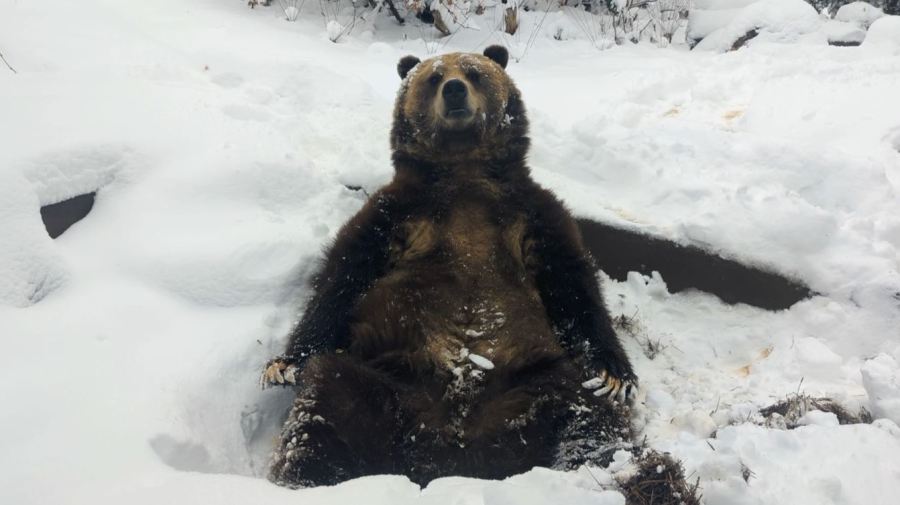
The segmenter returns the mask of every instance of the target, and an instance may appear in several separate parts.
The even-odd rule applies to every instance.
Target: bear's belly
[[[461,373],[511,373],[536,361],[559,356],[563,353],[546,317],[546,312],[535,289],[527,283],[490,269],[456,264],[441,265],[431,262],[420,268],[410,267],[389,274],[376,282],[362,300],[355,315],[351,351],[362,359],[377,363],[379,367],[421,370],[426,370],[450,381]]]

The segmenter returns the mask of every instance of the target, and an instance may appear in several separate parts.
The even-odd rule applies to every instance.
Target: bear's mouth
[[[450,130],[465,130],[471,127],[474,123],[475,113],[467,106],[449,106],[444,109],[443,120],[444,128]]]
[[[472,115],[472,112],[466,107],[457,107],[455,108],[448,108],[445,113],[445,117],[449,119],[464,119]]]

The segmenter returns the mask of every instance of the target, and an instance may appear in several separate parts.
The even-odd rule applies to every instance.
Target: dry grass
[[[648,359],[653,360],[666,350],[669,346],[662,343],[661,337],[654,340],[649,337],[646,330],[635,313],[634,315],[630,317],[623,314],[613,318],[612,322],[615,329],[632,337],[639,343],[644,354]]]
[[[635,457],[634,463],[638,466],[636,472],[620,483],[621,491],[625,496],[627,505],[699,505],[701,496],[699,492],[699,478],[694,484],[690,484],[686,481],[681,463],[674,459],[668,454],[655,451],[643,451]]]
[[[785,429],[793,429],[799,426],[799,421],[807,412],[816,410],[835,414],[840,424],[867,424],[872,422],[872,415],[864,408],[855,414],[833,400],[828,398],[816,398],[802,394],[794,394],[781,401],[760,410],[760,414],[765,418],[767,426]]]

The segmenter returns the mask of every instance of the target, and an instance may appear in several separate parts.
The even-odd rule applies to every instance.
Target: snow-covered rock
[[[698,42],[714,32],[728,25],[736,16],[740,11],[740,9],[701,9],[697,8],[690,11],[688,24],[687,37],[689,41]]]
[[[885,15],[883,10],[863,1],[856,1],[841,6],[834,17],[835,20],[855,24],[861,28],[866,29],[875,21]]]
[[[823,24],[822,31],[826,36],[829,44],[839,46],[857,46],[861,44],[866,36],[866,30],[854,23],[833,20],[829,20]]]
[[[746,7],[760,0],[694,0],[689,15],[687,40],[696,42],[702,39],[714,31],[724,27],[745,7]]]
[[[761,0],[735,12],[726,25],[709,33],[695,47],[696,49],[723,52],[736,48],[759,34],[764,34],[766,39],[770,41],[787,42],[796,41],[800,36],[814,32],[820,28],[822,22],[816,10],[803,0]],[[703,29],[712,26],[712,22],[704,21]]]

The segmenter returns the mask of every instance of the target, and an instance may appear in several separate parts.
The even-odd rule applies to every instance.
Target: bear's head
[[[398,72],[403,81],[396,101],[391,139],[391,146],[395,156],[438,164],[472,162],[515,162],[524,160],[528,146],[526,113],[518,90],[505,70],[508,59],[508,51],[500,46],[490,46],[482,54],[453,53],[421,61],[413,56],[406,56],[398,63]]]

